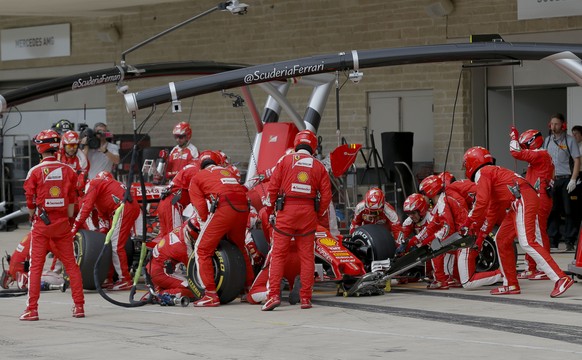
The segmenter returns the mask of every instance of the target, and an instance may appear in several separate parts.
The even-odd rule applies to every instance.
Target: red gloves
[[[466,221],[464,223],[460,228],[459,233],[461,236],[476,235],[477,229],[477,224],[471,220],[472,219],[468,217]]]
[[[477,236],[474,246],[480,253],[483,247],[483,243],[486,236],[485,232],[482,231],[481,230]]]
[[[511,140],[513,140],[518,141],[519,135],[519,133],[515,127],[516,126],[511,126],[510,132],[509,136],[510,135]]]

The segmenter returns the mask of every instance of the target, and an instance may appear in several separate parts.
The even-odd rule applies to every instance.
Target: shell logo
[[[327,247],[335,246],[337,245],[337,241],[333,239],[329,238],[322,238],[318,240],[322,245],[329,246]]]
[[[299,172],[297,176],[298,181],[302,182],[303,183],[307,182],[308,178],[309,180],[309,175],[305,172]]]
[[[157,245],[158,249],[161,249],[165,244],[165,239],[161,239],[159,243]]]
[[[56,197],[60,196],[61,192],[60,188],[56,186],[54,186],[49,189],[49,193],[51,197]]]
[[[224,176],[231,176],[231,173],[227,170],[221,170],[220,173]]]

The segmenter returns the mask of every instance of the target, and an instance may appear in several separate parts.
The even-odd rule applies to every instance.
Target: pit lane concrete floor
[[[393,287],[391,292],[383,296],[350,298],[336,297],[333,287],[318,286],[314,294],[314,307],[307,311],[285,302],[273,312],[261,312],[260,307],[236,302],[216,308],[168,307],[153,305],[128,309],[107,303],[97,292],[86,291],[86,319],[72,319],[70,292],[49,291],[41,294],[39,313],[41,320],[36,322],[24,322],[17,319],[26,306],[26,297],[0,298],[0,359],[266,359],[372,359],[379,358],[402,359],[582,359],[582,282],[575,283],[562,298],[550,299],[549,294],[553,286],[551,282],[523,280],[521,284],[523,294],[503,297],[489,295],[488,288],[471,291],[456,289],[445,291],[427,291],[421,283]],[[19,230],[0,234],[0,252],[11,252],[27,230],[21,226]],[[573,253],[553,253],[554,257],[563,268],[573,259]],[[113,293],[115,299],[126,302],[129,292]]]

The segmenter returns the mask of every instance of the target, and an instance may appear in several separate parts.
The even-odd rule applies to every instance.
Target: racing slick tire
[[[374,224],[369,224],[358,227],[352,234],[351,239],[352,242],[361,242],[362,246],[353,254],[362,260],[367,271],[370,272],[372,261],[379,260],[391,259],[395,256],[396,248],[396,244],[392,235],[384,225]]]
[[[246,269],[244,259],[239,249],[233,244],[227,240],[222,239],[212,258],[215,273],[214,280],[217,287],[217,293],[220,299],[221,304],[225,304],[231,302],[239,296],[243,290],[246,278]],[[187,275],[189,288],[191,289],[197,299],[203,297],[204,289],[201,285],[197,275],[196,263],[194,259],[195,253],[193,252],[190,256],[187,268]]]
[[[265,257],[266,257],[270,249],[270,246],[265,237],[264,233],[262,229],[253,229],[249,232],[251,232],[251,236],[256,246],[258,251]]]
[[[81,272],[84,290],[96,290],[96,285],[94,279],[94,267],[98,257],[103,247],[105,240],[105,235],[99,232],[84,230],[78,230],[74,240],[74,248],[75,256]],[[106,279],[111,266],[112,256],[111,246],[107,246],[100,262],[98,270],[98,277],[101,283]]]

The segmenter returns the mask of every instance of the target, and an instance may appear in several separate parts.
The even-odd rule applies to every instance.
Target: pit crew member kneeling
[[[185,276],[175,271],[176,267],[180,263],[186,265],[188,264],[189,257],[193,250],[194,244],[198,236],[199,230],[198,222],[193,218],[188,221],[184,222],[181,227],[177,227],[172,231],[164,236],[152,251],[152,257],[147,268],[154,286],[155,291],[161,296],[165,294],[178,298],[183,297],[194,298],[194,295],[188,287],[188,282]]]

